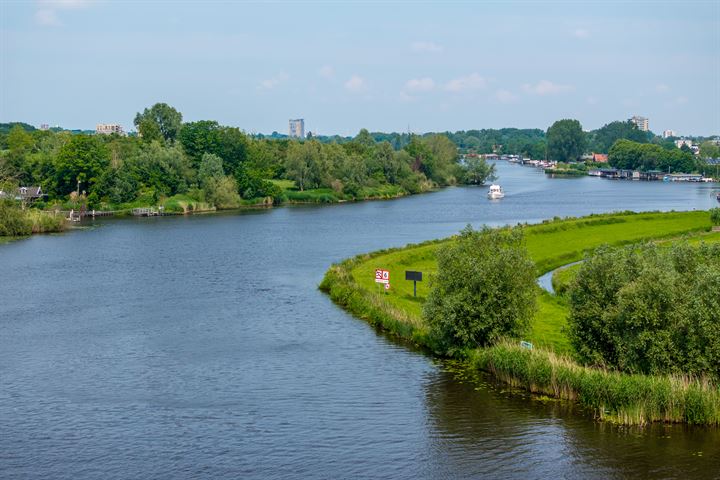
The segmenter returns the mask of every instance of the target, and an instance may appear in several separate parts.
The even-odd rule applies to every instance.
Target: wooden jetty
[[[162,207],[156,208],[134,208],[132,211],[132,215],[135,216],[145,217],[160,216],[162,215]]]

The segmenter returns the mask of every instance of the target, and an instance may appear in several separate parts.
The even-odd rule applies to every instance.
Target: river
[[[396,478],[713,478],[720,472],[720,430],[658,425],[645,428],[624,428],[598,422],[576,405],[510,392],[481,375],[478,382],[461,382],[439,362],[387,337],[337,307],[316,288],[329,264],[358,253],[446,236],[470,225],[496,225],[620,210],[706,209],[716,205],[710,184],[641,183],[588,178],[550,179],[538,170],[499,162],[498,171],[507,198],[489,202],[484,188],[458,187],[395,200],[312,207],[295,207],[202,216],[105,220],[64,234],[38,236],[0,246],[0,477],[5,478]]]

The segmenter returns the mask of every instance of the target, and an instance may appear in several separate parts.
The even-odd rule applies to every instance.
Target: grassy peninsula
[[[657,421],[720,425],[720,387],[704,378],[672,375],[639,375],[583,366],[577,362],[566,329],[569,307],[566,299],[537,289],[538,307],[526,339],[534,344],[534,350],[522,349],[517,342],[501,342],[491,347],[466,349],[460,355],[469,366],[487,371],[511,385],[547,395],[577,401],[594,410],[597,418],[625,424],[641,424]],[[361,255],[332,266],[319,286],[336,302],[354,314],[402,338],[432,349],[435,343],[421,311],[431,289],[427,280],[418,284],[418,296],[413,298],[413,285],[402,277],[405,270],[421,270],[427,279],[437,271],[436,250],[447,242],[456,241],[452,238]],[[706,211],[659,213],[620,213],[546,221],[541,224],[522,226],[526,246],[539,275],[578,260],[602,245],[624,245],[661,240],[665,243],[687,237],[692,242],[719,242],[720,233],[709,233],[712,224]],[[387,293],[374,282],[375,268],[390,269],[392,287]]]

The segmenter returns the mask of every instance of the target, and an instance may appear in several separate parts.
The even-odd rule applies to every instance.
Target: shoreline
[[[529,350],[520,347],[518,343],[504,342],[491,347],[465,350],[459,359],[466,367],[479,369],[510,385],[535,393],[578,402],[594,411],[596,418],[626,425],[641,425],[654,422],[681,423],[720,426],[720,387],[705,380],[666,375],[633,375],[583,366],[575,363],[567,352],[557,345],[553,347],[550,335],[544,334],[548,344]],[[436,354],[432,339],[417,308],[410,309],[409,303],[392,302],[392,296],[380,294],[360,284],[358,279],[367,276],[367,265],[387,267],[381,259],[392,259],[405,268],[413,268],[412,261],[427,263],[428,257],[433,255],[432,249],[452,239],[453,237],[358,255],[331,266],[318,287],[337,304],[350,313],[402,340],[411,342],[431,355],[444,358]],[[603,224],[603,220],[612,221],[616,213],[523,226],[527,229],[561,230],[573,222],[584,221],[588,224],[577,228]],[[537,262],[539,276],[581,258],[584,251],[575,251]],[[618,245],[664,238],[675,238],[683,234],[710,230],[709,225],[664,235],[662,231],[651,236],[632,240],[618,239],[614,244]],[[539,299],[540,309],[557,298],[548,294]],[[622,214],[641,220],[650,214]],[[652,214],[661,218],[673,212]],[[687,217],[693,212],[685,212]]]
[[[453,185],[436,187],[417,193],[404,193],[391,196],[381,195],[355,199],[339,199],[330,202],[322,201],[312,201],[286,200],[278,204],[267,202],[267,198],[262,198],[254,203],[242,204],[235,208],[220,209],[214,208],[193,210],[182,212],[165,212],[155,217],[170,217],[200,215],[223,214],[246,211],[298,206],[324,206],[359,203],[364,202],[387,201],[436,192]],[[153,207],[135,207],[116,210],[98,210],[97,218],[143,218],[132,214],[133,208],[155,208]],[[63,231],[35,232],[29,235],[12,237],[11,241],[25,239],[37,235],[52,233],[62,233],[66,231],[76,229],[75,223],[65,219]],[[69,210],[38,210],[46,214],[69,213]],[[82,223],[88,219],[94,221],[96,217],[92,215],[85,215],[76,227],[83,227]],[[3,239],[11,237],[0,236],[0,245],[4,244]],[[108,215],[108,211],[113,213]]]

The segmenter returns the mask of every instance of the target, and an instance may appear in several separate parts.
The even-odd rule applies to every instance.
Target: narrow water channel
[[[617,182],[592,178],[550,179],[532,168],[499,164],[500,181],[508,196],[500,202],[488,202],[483,188],[453,188],[398,200],[317,207],[291,207],[241,213],[189,217],[103,220],[85,229],[0,244],[0,478],[524,478],[716,478],[720,469],[720,432],[716,429],[656,425],[645,428],[624,428],[598,423],[578,406],[512,392],[486,378],[468,383],[433,359],[392,340],[333,305],[316,287],[330,263],[355,254],[454,234],[469,223],[496,225],[619,210],[709,209],[715,203],[712,185]]]

